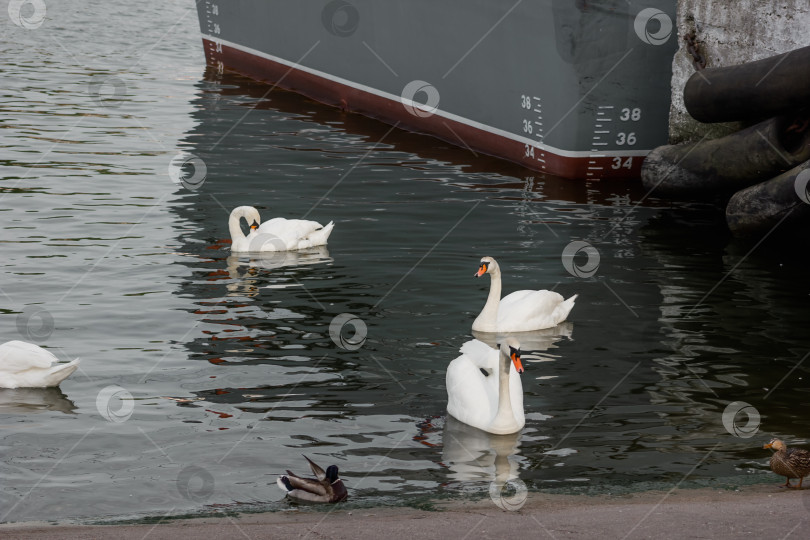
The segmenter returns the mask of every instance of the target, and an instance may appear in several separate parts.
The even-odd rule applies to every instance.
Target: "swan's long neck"
[[[499,380],[498,407],[497,412],[492,424],[495,427],[502,425],[514,424],[515,420],[514,414],[511,403],[510,388],[510,374],[511,360],[500,350],[499,361]]]
[[[240,224],[240,219],[244,216],[244,212],[239,209],[235,209],[230,215],[228,224],[232,242],[232,245],[241,242],[245,241],[246,237],[242,231]]]
[[[483,331],[496,331],[498,310],[501,296],[501,275],[498,267],[495,267],[491,274],[491,282],[489,294],[485,305],[478,318],[480,322],[486,329],[482,328]]]

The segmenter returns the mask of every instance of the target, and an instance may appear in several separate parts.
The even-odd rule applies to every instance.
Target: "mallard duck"
[[[802,489],[802,482],[804,477],[810,474],[810,452],[806,450],[794,448],[788,449],[784,442],[779,439],[775,438],[763,446],[763,448],[772,449],[776,451],[772,456],[770,462],[770,466],[773,472],[786,477],[786,482],[783,487]],[[798,486],[790,485],[790,478],[799,478]]]
[[[306,456],[302,456],[307,460],[316,479],[300,477],[288,470],[286,475],[282,475],[277,481],[278,486],[290,497],[311,502],[319,502],[334,503],[346,500],[348,496],[347,489],[338,475],[338,466],[330,465],[325,471]]]
[[[31,388],[54,387],[58,385],[78,368],[79,360],[76,359],[68,363],[58,363],[57,357],[51,352],[33,344],[17,340],[12,340],[0,345],[0,388]]]

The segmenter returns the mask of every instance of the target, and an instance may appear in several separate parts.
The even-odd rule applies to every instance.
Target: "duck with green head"
[[[291,498],[312,502],[334,503],[346,500],[348,496],[347,489],[338,475],[338,466],[330,465],[325,471],[306,456],[302,456],[308,461],[313,474],[317,477],[315,479],[300,477],[288,470],[286,475],[282,475],[277,481],[277,485]]]

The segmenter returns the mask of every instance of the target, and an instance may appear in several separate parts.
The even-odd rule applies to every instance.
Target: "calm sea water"
[[[735,485],[768,480],[762,443],[774,434],[801,443],[808,430],[807,258],[804,245],[767,246],[732,242],[713,208],[669,204],[646,196],[635,182],[587,183],[545,178],[503,162],[324,106],[232,74],[206,71],[193,2],[49,2],[42,26],[26,29],[5,18],[8,2],[2,2],[0,179],[2,261],[0,336],[46,346],[62,359],[82,358],[81,369],[55,390],[0,390],[0,521],[67,518],[104,519],[214,511],[288,508],[274,480],[285,468],[306,474],[302,452],[323,465],[338,464],[356,505],[401,504],[433,497],[488,493],[490,482],[521,481],[531,490],[597,493],[688,485]],[[515,437],[491,437],[446,420],[444,374],[486,298],[489,282],[472,276],[482,255],[496,256],[504,272],[504,291],[542,287],[580,296],[568,324],[527,338],[524,380],[527,427]],[[327,250],[256,259],[230,256],[227,219],[230,208],[254,204],[264,216],[304,217],[337,223]],[[572,241],[588,242],[599,258],[596,274],[579,278],[564,267],[561,256]],[[737,434],[722,423],[737,411]],[[181,173],[196,185],[174,183],[183,162]]]

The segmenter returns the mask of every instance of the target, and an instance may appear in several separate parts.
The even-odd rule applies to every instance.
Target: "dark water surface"
[[[531,490],[597,493],[688,485],[738,485],[767,479],[763,444],[772,434],[800,444],[808,430],[808,283],[805,245],[769,247],[732,241],[712,208],[668,204],[645,195],[637,182],[589,183],[553,179],[328,107],[235,75],[206,71],[193,3],[117,2],[47,3],[47,16],[39,28],[23,29],[4,18],[0,131],[2,258],[0,337],[29,340],[52,349],[61,359],[82,358],[81,369],[55,390],[0,390],[0,519],[113,518],[233,509],[287,508],[274,478],[285,469],[306,473],[302,452],[323,465],[338,464],[356,503],[375,505],[487,492],[492,480],[520,479]],[[482,254],[497,257],[504,273],[504,291],[542,287],[580,296],[567,324],[529,337],[523,377],[527,426],[515,437],[490,437],[445,419],[444,371],[466,339],[487,294],[488,280],[472,278]],[[327,250],[260,258],[230,257],[227,219],[230,208],[254,204],[264,216],[304,217],[337,223]],[[579,278],[563,266],[561,255],[572,241],[588,241],[600,258],[595,275]],[[723,414],[733,402],[749,403],[760,414],[749,434],[724,427]],[[196,156],[198,187],[172,183],[170,169],[181,151]],[[329,332],[337,315],[354,314],[360,334]]]

